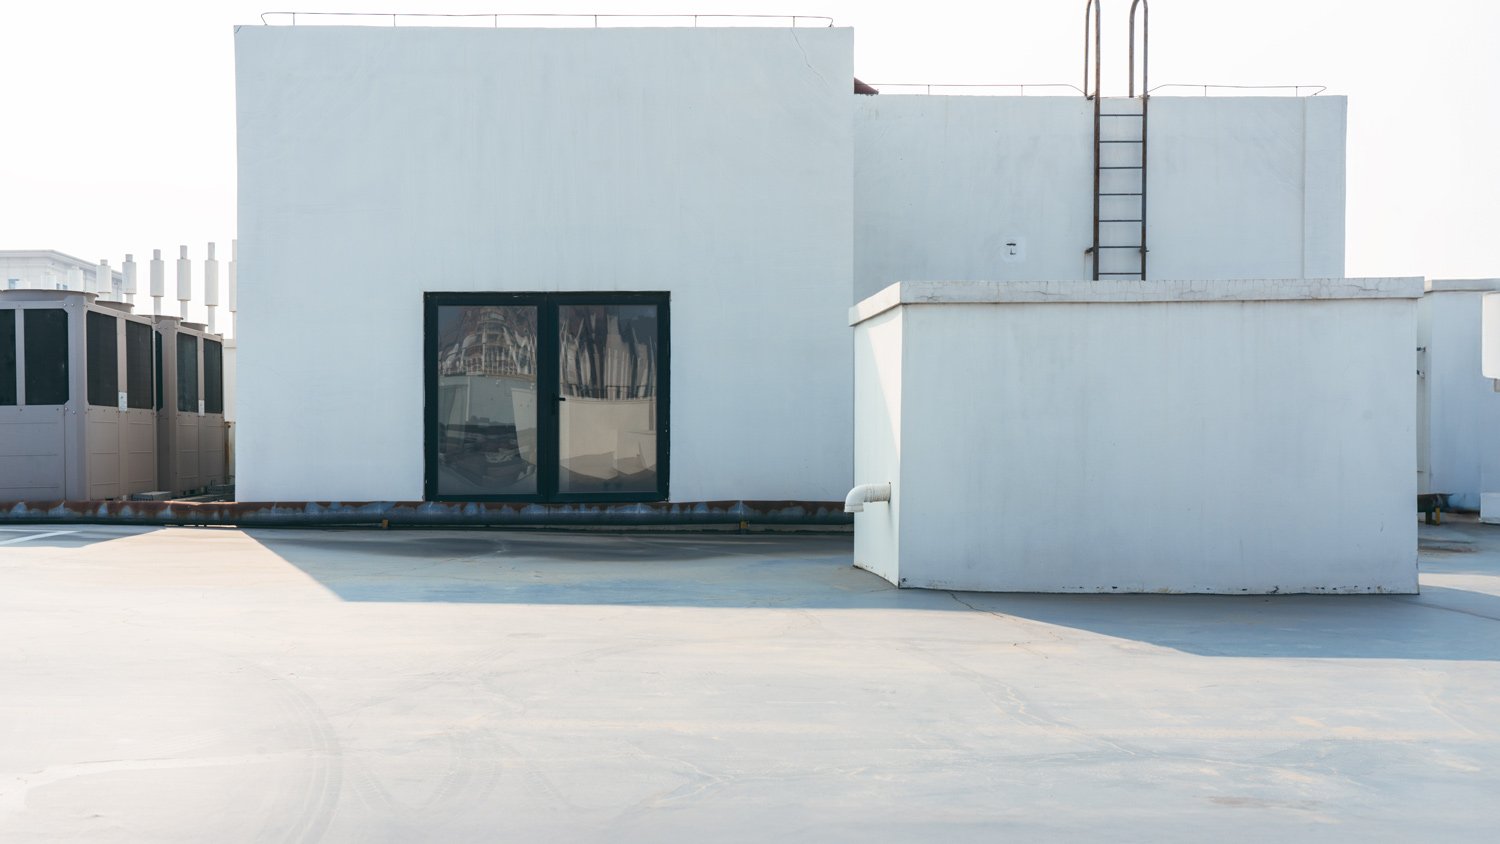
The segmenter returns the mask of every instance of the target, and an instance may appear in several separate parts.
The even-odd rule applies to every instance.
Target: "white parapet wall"
[[[893,282],[914,278],[1025,280],[1090,277],[1094,213],[1093,104],[1082,97],[881,96],[854,96],[855,302]],[[1149,109],[1149,279],[1320,278],[1344,275],[1346,98],[1340,97],[1151,97]],[[1122,196],[1102,197],[1099,215],[1105,219],[1138,219],[1139,199]],[[1101,223],[1103,243],[1138,243],[1139,223]],[[1107,164],[1138,164],[1139,151],[1128,143],[1106,148]],[[1139,111],[1139,101],[1105,98],[1105,112]],[[1105,137],[1139,137],[1119,134],[1121,119],[1105,120]],[[1139,188],[1112,181],[1117,190]]]
[[[906,282],[894,284],[851,309],[855,346],[855,483],[892,483],[890,504],[869,504],[855,518],[855,563],[905,587],[1034,592],[1349,593],[1417,591],[1414,451],[1416,304],[1424,289],[1420,278],[1305,280],[1093,282]]]

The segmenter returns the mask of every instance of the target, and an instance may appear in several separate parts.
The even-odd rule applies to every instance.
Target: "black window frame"
[[[643,503],[669,500],[670,476],[670,296],[669,292],[486,293],[424,293],[423,336],[424,402],[423,414],[424,498],[429,501],[521,502],[551,504],[588,503]],[[537,489],[534,493],[480,495],[439,495],[438,490],[438,432],[437,413],[439,405],[438,350],[438,308],[455,306],[529,306],[537,308],[537,382],[538,386]],[[558,305],[653,305],[657,307],[657,363],[656,384],[657,452],[657,485],[655,490],[626,492],[559,493],[558,488],[559,463],[558,422],[559,412]]]

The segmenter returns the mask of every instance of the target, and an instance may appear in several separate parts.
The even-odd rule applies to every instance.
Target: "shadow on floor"
[[[983,613],[1059,626],[1208,656],[1468,660],[1500,661],[1500,594],[1429,584],[1419,596],[1349,595],[1223,596],[1189,595],[1059,595],[972,593],[895,589],[880,578],[852,566],[849,535],[775,534],[620,534],[499,531],[300,531],[250,530],[247,535],[346,601],[498,604],[822,609],[882,609]],[[1477,555],[1465,567],[1481,574],[1500,593],[1500,566],[1489,555]],[[1015,631],[999,627],[996,634],[1010,639]]]
[[[152,527],[74,524],[38,524],[29,526],[8,525],[0,528],[0,555],[9,550],[18,550],[42,548],[58,549],[81,548],[100,543],[156,531],[159,527]]]
[[[1418,596],[1358,595],[1217,596],[1201,595],[1069,596],[959,594],[959,598],[975,608],[1208,656],[1304,658],[1434,659],[1500,661],[1500,597],[1480,592],[1426,585]]]

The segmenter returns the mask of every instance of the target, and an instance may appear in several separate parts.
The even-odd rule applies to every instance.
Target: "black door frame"
[[[665,292],[631,292],[505,293],[424,293],[423,365],[424,369],[424,498],[430,501],[502,501],[556,503],[652,502],[668,500],[670,469],[670,295]],[[469,495],[438,495],[438,308],[445,306],[487,306],[531,306],[537,309],[537,493],[525,494]],[[657,305],[658,314],[656,398],[657,436],[657,488],[651,492],[558,493],[560,377],[558,373],[558,304],[595,305]]]

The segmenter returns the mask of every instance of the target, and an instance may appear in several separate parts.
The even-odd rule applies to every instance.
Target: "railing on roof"
[[[1218,84],[1182,83],[1168,83],[1152,87],[1148,93],[1152,93],[1165,88],[1188,88],[1201,89],[1204,96],[1208,95],[1210,89],[1224,89],[1248,91],[1283,90],[1292,90],[1294,96],[1304,96],[1301,92],[1305,89],[1311,92],[1305,96],[1316,96],[1326,91],[1328,86],[1316,85],[1240,85]]]
[[[834,27],[834,19],[826,16],[805,15],[733,14],[695,14],[535,13],[375,13],[353,12],[301,12],[273,11],[260,14],[262,25],[279,25],[275,22],[267,20],[267,16],[287,16],[289,25],[296,26],[299,19],[328,17],[361,18],[383,25],[388,21],[391,26],[398,26],[404,18],[411,25],[432,25],[418,21],[437,19],[464,20],[468,26],[482,26],[487,20],[494,29],[503,25],[515,25],[519,19],[529,19],[554,25],[597,28],[613,26],[641,26],[643,21],[654,23],[671,19],[696,28],[703,21],[711,21],[705,25],[780,26],[789,22],[791,27]],[[728,21],[742,21],[746,23],[734,24]]]
[[[904,93],[943,94],[947,91],[933,89],[960,89],[952,93],[964,95],[983,95],[997,89],[1009,91],[1018,91],[1020,96],[1025,96],[1028,89],[1066,89],[1079,94],[1084,94],[1078,86],[1066,83],[958,83],[953,84],[937,83],[868,83],[882,93]],[[922,89],[909,92],[889,90],[898,88]]]

